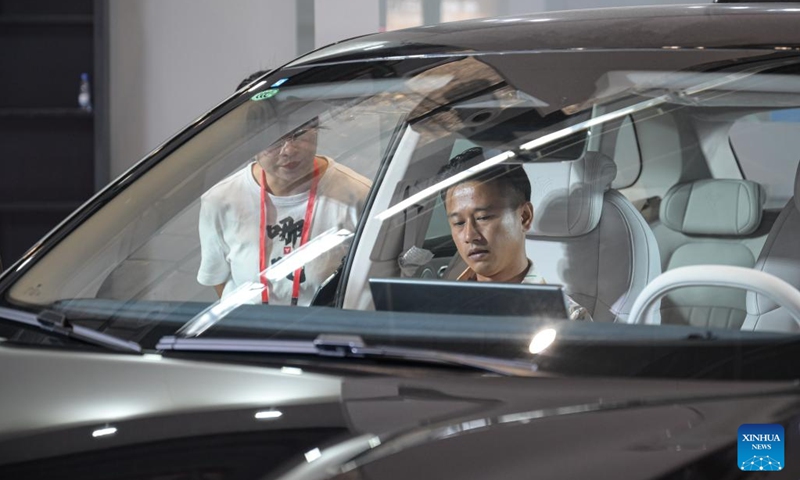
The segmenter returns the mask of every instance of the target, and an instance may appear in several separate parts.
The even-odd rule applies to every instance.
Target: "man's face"
[[[305,125],[297,129],[258,154],[257,158],[260,165],[269,177],[287,183],[300,183],[309,179],[313,169],[313,161],[316,155],[317,143],[317,133],[318,127]]]
[[[453,239],[461,256],[467,264],[478,276],[479,280],[505,281],[520,273],[520,265],[527,265],[527,258],[525,252],[525,233],[530,228],[533,217],[532,206],[529,201],[516,208],[511,207],[509,199],[502,192],[497,183],[466,182],[451,188],[445,198],[445,205]]]

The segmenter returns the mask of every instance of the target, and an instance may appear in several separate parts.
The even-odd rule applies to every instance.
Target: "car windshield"
[[[142,161],[29,253],[5,280],[4,304],[32,311],[56,310],[77,324],[153,349],[162,338],[312,340],[326,334],[352,335],[378,343],[526,359],[543,351],[556,337],[591,343],[650,345],[695,339],[743,342],[786,341],[800,330],[800,293],[787,282],[800,277],[800,259],[786,226],[799,214],[793,200],[800,139],[800,59],[794,51],[665,49],[468,53],[325,61],[325,51],[263,76]]]

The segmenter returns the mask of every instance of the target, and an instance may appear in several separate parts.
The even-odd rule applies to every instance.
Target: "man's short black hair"
[[[518,164],[499,164],[448,187],[441,192],[442,202],[446,201],[447,192],[459,184],[476,181],[482,183],[496,183],[500,190],[507,193],[507,198],[511,207],[516,208],[525,203],[530,201],[532,188],[528,177],[523,167]],[[439,172],[438,177],[443,180],[461,172],[485,160],[482,148],[478,147],[472,147],[453,157]]]

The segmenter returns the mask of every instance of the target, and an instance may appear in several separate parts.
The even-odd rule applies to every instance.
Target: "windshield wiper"
[[[465,354],[423,349],[376,345],[367,345],[359,335],[337,335],[321,334],[313,341],[193,338],[180,338],[173,336],[162,337],[156,346],[156,350],[189,351],[204,352],[273,353],[296,354],[343,358],[362,358],[375,359],[379,358],[433,364],[455,365],[510,376],[539,376],[536,365],[531,363]]]
[[[134,342],[123,340],[113,336],[96,331],[92,329],[71,323],[63,313],[45,309],[37,314],[15,309],[0,307],[0,318],[34,327],[40,330],[95,345],[118,351],[127,352],[141,353],[142,349],[140,345]]]

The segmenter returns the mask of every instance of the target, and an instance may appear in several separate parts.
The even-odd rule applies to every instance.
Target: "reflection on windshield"
[[[763,158],[782,158],[782,172],[795,172],[800,123],[785,110],[800,105],[795,60],[762,55],[747,65],[736,52],[569,52],[539,52],[531,54],[415,58],[287,68],[251,87],[217,112],[216,120],[194,130],[128,177],[137,180],[95,206],[96,211],[61,240],[23,264],[8,296],[12,301],[37,307],[82,300],[115,320],[92,318],[94,327],[111,331],[138,315],[131,306],[170,318],[184,336],[212,335],[207,330],[225,319],[246,331],[283,305],[335,305],[360,314],[380,317],[369,280],[456,281],[470,269],[477,275],[461,278],[485,280],[465,258],[488,256],[488,249],[466,249],[452,233],[455,222],[441,193],[501,165],[521,166],[529,180],[532,212],[514,233],[525,269],[503,278],[561,285],[568,298],[590,311],[594,324],[615,329],[628,319],[637,295],[662,272],[690,265],[735,264],[752,270],[794,187],[790,175],[754,175],[772,169]],[[715,328],[738,332],[752,311],[753,300],[743,289],[722,295],[711,289],[671,293],[652,311],[660,339],[671,326],[694,330],[700,338]],[[343,193],[333,209],[314,206],[312,192],[324,191],[325,169],[340,165],[363,178],[358,189],[340,177],[335,186]],[[444,179],[440,169],[471,148],[481,152],[476,163]],[[488,305],[478,341],[486,343],[507,324]],[[523,352],[552,352],[558,345],[545,332],[533,342],[534,326],[525,334]],[[250,214],[228,207],[249,194]],[[513,188],[497,188],[503,215]],[[326,317],[333,309],[315,309],[291,314]],[[301,162],[306,170],[291,182],[282,182]],[[418,332],[428,333],[428,316],[414,321]],[[333,301],[317,302],[325,284]],[[309,265],[326,263],[312,279]],[[263,284],[282,284],[282,291],[264,289]],[[348,333],[361,334],[357,324],[348,324]],[[435,331],[446,344],[449,332]],[[242,233],[234,242],[229,232]]]
[[[309,264],[314,260],[344,244],[353,237],[353,232],[345,229],[334,229],[329,230],[314,238],[274,264],[268,269],[261,272],[259,276],[264,276],[270,281],[277,281]],[[261,303],[262,294],[265,288],[264,284],[253,282],[246,282],[204,310],[184,325],[177,333],[189,337],[198,336],[221,320],[241,305]]]
[[[577,132],[590,129],[633,114],[654,108],[667,103],[674,98],[687,98],[710,90],[714,90],[750,77],[755,73],[737,73],[729,75],[713,75],[710,79],[705,75],[698,76],[705,81],[698,84],[692,84],[672,93],[647,100],[597,116],[573,125],[542,136],[519,146],[519,151],[523,152],[536,150],[568,137]],[[491,157],[461,173],[448,178],[419,192],[399,203],[377,214],[376,219],[383,221],[405,210],[415,204],[421,203],[449,187],[513,158],[518,155],[513,151],[509,150]],[[644,77],[651,82],[655,74],[649,74]],[[690,78],[697,80],[698,74],[692,74]],[[640,87],[630,88],[630,91],[639,90]],[[634,75],[626,78],[638,78]],[[686,77],[681,77],[685,83]]]

